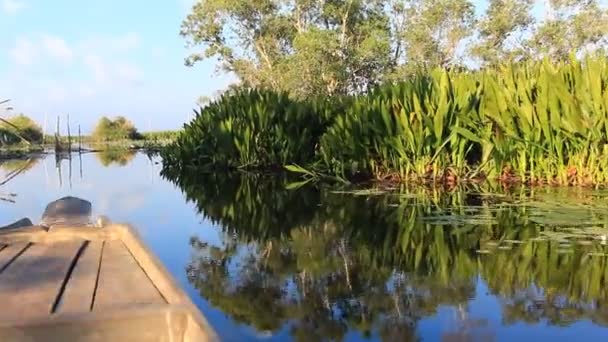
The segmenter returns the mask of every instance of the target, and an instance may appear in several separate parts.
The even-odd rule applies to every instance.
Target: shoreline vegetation
[[[176,135],[176,131],[161,131],[157,132],[144,132],[140,138],[136,139],[121,139],[109,141],[97,141],[89,136],[82,136],[80,148],[78,138],[72,138],[71,152],[68,152],[68,138],[63,136],[60,140],[61,150],[57,151],[53,136],[46,138],[44,143],[22,144],[13,145],[5,146],[7,145],[0,146],[0,160],[4,160],[28,158],[34,155],[52,153],[60,154],[75,153],[86,153],[101,152],[113,150],[120,150],[124,151],[131,150],[141,150],[147,152],[158,152],[173,141],[171,136]]]
[[[67,136],[61,136],[59,116],[57,123],[57,132],[53,135],[45,134],[39,124],[23,114],[18,114],[7,118],[0,118],[0,160],[28,158],[36,154],[54,153],[61,155],[66,154],[111,151],[143,150],[147,152],[159,152],[161,148],[170,144],[177,137],[178,131],[168,131],[139,132],[129,120],[121,116],[111,119],[104,116],[98,122],[91,135],[81,135],[79,125],[76,136],[70,133],[70,125],[68,116]],[[0,104],[5,106],[10,100],[2,100]],[[5,111],[12,110],[12,107],[5,107]]]
[[[161,151],[165,169],[175,172],[194,170],[205,172],[221,170],[255,170],[284,169],[300,174],[305,182],[322,179],[328,179],[354,183],[365,182],[414,183],[451,186],[462,183],[497,182],[509,184],[581,186],[604,186],[608,184],[608,59],[600,53],[580,59],[572,56],[566,61],[531,60],[472,71],[457,71],[440,68],[408,78],[401,82],[385,84],[361,95],[298,99],[283,93],[260,89],[234,90],[197,111],[195,119],[184,127],[173,143]]]

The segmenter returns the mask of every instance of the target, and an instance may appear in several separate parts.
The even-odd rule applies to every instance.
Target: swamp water
[[[94,216],[104,215],[113,221],[131,223],[169,269],[224,340],[344,340],[353,341],[376,340],[401,341],[421,339],[430,341],[495,340],[608,340],[608,191],[573,189],[543,189],[503,191],[476,189],[448,193],[417,189],[391,192],[367,191],[346,192],[324,187],[296,186],[280,177],[210,175],[196,174],[162,178],[160,160],[145,154],[88,154],[57,162],[54,157],[0,162],[0,227],[26,217],[37,224],[47,204],[63,196],[74,196],[91,201]]]

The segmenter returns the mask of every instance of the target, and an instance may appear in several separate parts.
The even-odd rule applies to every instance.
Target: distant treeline
[[[308,177],[330,177],[345,180],[382,180],[453,184],[462,181],[480,181],[486,179],[534,184],[591,185],[608,184],[608,58],[600,55],[579,60],[574,57],[560,62],[548,60],[513,63],[477,71],[458,71],[439,68],[427,73],[419,73],[398,83],[389,83],[362,95],[296,99],[287,94],[264,90],[237,90],[200,109],[194,119],[163,154],[165,168],[180,170],[193,167],[200,170],[249,169],[287,167]]]
[[[178,131],[169,131],[139,132],[132,122],[122,116],[111,119],[105,116],[100,119],[93,130],[92,134],[85,135],[81,135],[78,129],[73,130],[69,133],[60,131],[53,134],[44,134],[41,126],[32,119],[23,114],[18,114],[5,119],[0,117],[0,146],[7,147],[25,145],[31,145],[52,144],[58,142],[60,144],[91,143],[125,141],[143,141],[160,142],[173,140],[177,135]]]

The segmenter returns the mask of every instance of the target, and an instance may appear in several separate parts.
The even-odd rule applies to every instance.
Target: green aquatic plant
[[[489,180],[507,183],[579,185],[608,185],[608,58],[599,55],[559,62],[547,60],[512,63],[472,72],[440,69],[413,76],[404,81],[379,87],[365,94],[355,96],[324,99],[293,100],[286,95],[264,90],[236,91],[201,109],[195,118],[162,154],[166,168],[226,169],[266,169],[286,167],[306,178],[327,178],[333,180],[385,180],[453,184]]]
[[[337,117],[322,139],[320,154],[327,168],[333,172],[353,174],[360,172],[376,178],[389,176],[401,178],[439,177],[450,182],[455,178],[484,176],[488,178],[532,183],[569,184],[605,184],[608,180],[608,125],[608,60],[604,57],[589,57],[581,61],[574,58],[567,62],[534,61],[518,64],[510,64],[473,73],[437,70],[427,75],[420,75],[405,82],[386,86],[354,101],[354,105]]]
[[[302,102],[290,99],[287,95],[263,90],[240,90],[231,95],[225,95],[196,112],[196,118],[185,126],[175,143],[166,148],[162,155],[165,167],[178,168],[196,167],[200,169],[210,168],[247,169],[262,167],[281,167],[287,164],[309,163],[314,157],[316,145],[327,121],[332,117],[328,101]]]
[[[467,117],[475,108],[477,99],[472,95],[477,91],[474,79],[467,74],[453,74],[443,70],[437,70],[428,75],[418,75],[404,82],[384,86],[356,99],[349,108],[338,116],[321,139],[320,156],[326,166],[333,172],[348,177],[361,173],[376,178],[387,176],[395,176],[406,179],[412,176],[437,178],[450,166],[454,176],[465,174],[467,170],[467,161],[474,150],[472,144],[475,139],[469,136],[461,126],[461,117]]]

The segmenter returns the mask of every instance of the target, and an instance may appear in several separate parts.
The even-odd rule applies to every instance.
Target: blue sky
[[[57,115],[70,114],[73,131],[78,123],[86,133],[90,131],[101,115],[124,115],[130,118],[140,130],[177,128],[190,118],[197,98],[202,95],[210,95],[234,81],[232,77],[216,74],[213,60],[197,64],[193,69],[183,65],[184,57],[188,54],[184,40],[179,34],[180,24],[194,0],[166,0],[160,1],[130,0],[126,1],[110,0],[83,1],[75,0],[0,0],[0,99],[10,98],[15,111],[26,113],[42,124],[47,116],[47,130],[54,126]]]

